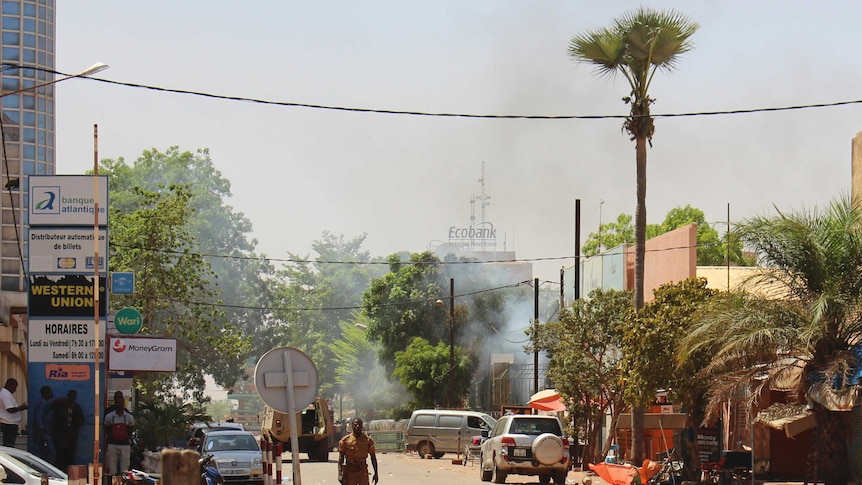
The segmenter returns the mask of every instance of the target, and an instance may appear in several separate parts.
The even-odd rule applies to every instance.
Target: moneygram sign
[[[176,355],[177,345],[175,339],[159,338],[151,338],[111,337],[109,341],[108,366],[109,371],[136,371],[159,372],[176,372]]]
[[[108,186],[107,177],[99,177],[97,182],[98,188],[97,198],[94,194],[94,178],[89,176],[61,175],[51,176],[29,176],[30,183],[29,226],[93,226],[95,221],[96,203],[99,202],[98,213],[98,226],[104,226],[108,224],[107,208]]]

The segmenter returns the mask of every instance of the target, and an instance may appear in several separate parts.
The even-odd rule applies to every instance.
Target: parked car
[[[6,484],[40,485],[42,473],[47,475],[49,485],[67,485],[67,474],[44,460],[24,450],[0,446],[0,474],[4,474],[1,481]]]
[[[235,482],[250,483],[263,483],[263,469],[261,451],[258,441],[252,433],[244,430],[212,430],[203,434],[200,445],[197,450],[201,456],[212,455],[214,464],[227,483]]]
[[[508,475],[527,475],[538,476],[541,484],[549,484],[553,478],[555,484],[564,484],[570,463],[569,448],[569,441],[563,433],[563,427],[559,419],[554,416],[524,415],[506,415],[499,419],[485,442],[481,444],[480,461],[480,476],[482,481],[491,481],[504,484]]]
[[[219,430],[245,430],[243,424],[230,422],[196,422],[189,428],[189,438],[187,444],[187,448],[194,449],[198,447],[205,432]]]
[[[496,422],[491,416],[481,412],[452,410],[423,409],[414,411],[408,422],[406,440],[408,450],[416,450],[420,456],[431,455],[436,458],[440,458],[447,452],[451,453],[464,452],[466,446],[474,436],[479,436],[484,432],[490,431]]]

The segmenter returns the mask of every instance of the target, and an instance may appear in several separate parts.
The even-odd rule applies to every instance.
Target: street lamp
[[[449,359],[448,382],[447,408],[451,408],[452,403],[454,396],[454,320],[455,313],[454,290],[454,278],[450,278],[450,305],[448,317],[449,329]],[[438,299],[435,303],[436,307],[444,308],[444,304],[442,300]]]
[[[0,94],[0,98],[24,92],[31,91],[69,79],[76,78],[87,77],[109,68],[109,65],[104,63],[96,63],[88,68],[76,74],[66,76],[50,81],[31,86],[13,91]],[[38,69],[30,66],[25,66],[15,65],[12,67],[19,69]]]

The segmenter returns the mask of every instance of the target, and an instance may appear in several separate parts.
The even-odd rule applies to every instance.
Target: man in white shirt
[[[27,403],[19,405],[13,394],[18,389],[18,381],[13,378],[9,378],[2,389],[0,389],[0,431],[2,431],[2,442],[3,446],[14,447],[18,432],[18,423],[20,423],[22,418],[21,411],[28,409]]]

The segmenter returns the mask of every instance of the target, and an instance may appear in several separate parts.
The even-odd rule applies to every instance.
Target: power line
[[[369,265],[391,265],[390,261],[350,261],[328,260],[309,260],[293,258],[271,258],[264,256],[232,255],[205,253],[187,253],[182,251],[117,244],[112,243],[111,248],[133,249],[168,254],[182,255],[191,254],[206,258],[218,258],[240,260],[301,264],[354,265],[362,266]],[[454,261],[398,261],[399,265],[438,265],[442,266],[465,265],[501,264],[508,263],[572,260],[574,255],[544,257],[475,261],[464,260]],[[650,253],[716,246],[721,242],[710,242],[701,244],[676,246],[672,247],[645,250]],[[606,252],[590,256],[581,256],[581,258],[608,257],[616,256],[617,253]],[[634,254],[634,246],[630,246],[621,254]]]
[[[241,305],[221,303],[207,302],[165,297],[144,297],[150,300],[157,299],[191,305],[195,305],[245,310],[270,311],[296,311],[300,312],[321,311],[333,311],[360,310],[365,307],[361,305],[357,305],[338,307],[297,307],[259,306]],[[529,283],[529,280],[457,294],[453,297],[459,298],[487,293],[494,292],[506,289],[516,288],[522,285]],[[431,304],[436,303],[437,298],[417,300],[410,300],[371,305],[379,308],[403,306],[408,305]]]
[[[298,102],[278,101],[242,96],[225,95],[184,89],[171,88],[105,79],[89,76],[80,79],[127,87],[177,94],[183,94],[221,100],[247,102],[259,104],[333,111],[412,116],[487,119],[561,120],[582,120],[627,119],[633,117],[629,114],[615,115],[534,115],[512,114],[490,114],[422,111],[355,107]],[[674,113],[664,113],[645,115],[654,118],[674,118],[746,114],[776,112],[823,108],[862,104],[862,100],[845,100],[832,102],[803,104],[774,107],[768,107]],[[4,64],[3,69],[34,69],[66,76],[75,76],[66,73],[37,67],[11,64]]]

